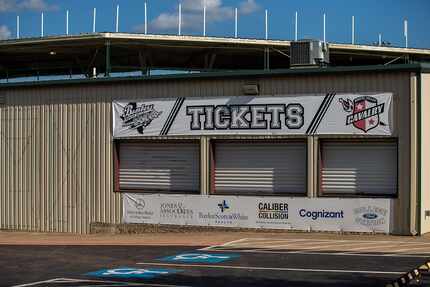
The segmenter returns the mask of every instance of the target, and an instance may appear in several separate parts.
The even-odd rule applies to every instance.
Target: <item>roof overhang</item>
[[[270,69],[282,69],[289,68],[289,50],[291,41],[283,40],[242,39],[236,38],[209,37],[120,33],[95,33],[67,36],[52,36],[40,38],[28,38],[0,41],[0,78],[42,75],[84,74],[88,75],[92,72],[92,68],[96,67],[98,73],[105,73],[108,68],[115,72],[144,71],[148,69],[209,70],[223,70],[262,69],[266,67],[265,52],[270,54]],[[334,66],[348,66],[418,62],[430,62],[430,49],[422,49],[329,43],[331,63]]]

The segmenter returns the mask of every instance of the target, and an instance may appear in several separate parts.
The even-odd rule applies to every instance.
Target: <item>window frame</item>
[[[297,197],[304,198],[308,196],[308,190],[309,186],[308,179],[308,148],[309,148],[308,144],[307,137],[293,138],[271,139],[211,139],[209,149],[209,166],[210,180],[209,195],[243,196],[276,197]],[[265,144],[278,143],[300,143],[304,144],[305,150],[305,159],[304,157],[305,165],[305,185],[303,193],[288,193],[282,192],[268,193],[256,192],[252,191],[248,192],[236,192],[220,191],[216,191],[215,184],[216,154],[216,145],[224,143],[234,143],[238,144],[249,143]]]
[[[324,139],[320,139],[318,143],[318,177],[317,181],[318,187],[317,193],[318,197],[331,198],[392,198],[390,199],[398,198],[399,192],[399,147],[398,138],[371,139],[367,138],[339,139],[328,138]],[[322,173],[323,151],[324,144],[328,143],[348,143],[361,144],[390,143],[395,144],[396,148],[396,192],[393,194],[384,194],[386,195],[367,193],[357,193],[353,194],[337,193],[324,194],[322,187]]]
[[[201,147],[199,139],[144,139],[140,138],[138,139],[115,139],[113,145],[114,176],[114,192],[119,193],[130,193],[153,194],[159,194],[177,195],[186,194],[184,195],[193,194],[201,194]],[[145,190],[141,189],[127,188],[121,188],[120,183],[120,164],[121,160],[120,155],[120,149],[122,144],[129,143],[137,143],[135,142],[144,144],[145,143],[157,143],[161,144],[166,143],[189,143],[196,144],[198,148],[198,161],[197,159],[199,173],[198,177],[198,189],[194,191],[173,190],[165,191],[167,190],[149,189]]]

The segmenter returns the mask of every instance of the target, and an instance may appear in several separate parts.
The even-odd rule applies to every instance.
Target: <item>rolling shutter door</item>
[[[247,194],[306,194],[306,146],[304,142],[262,143],[221,143],[216,143],[215,152],[215,192],[220,193]]]
[[[395,195],[397,191],[397,147],[396,143],[381,142],[375,143],[333,143],[327,142],[322,145],[320,184],[321,183],[322,194],[371,195]]]
[[[199,191],[199,145],[195,143],[141,143],[120,143],[120,159],[119,182],[121,190],[152,191],[171,192],[195,192]]]

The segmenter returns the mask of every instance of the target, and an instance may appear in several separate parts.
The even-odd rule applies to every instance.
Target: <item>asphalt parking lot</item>
[[[315,240],[311,244],[309,239],[289,239],[276,241],[270,238],[259,238],[251,239],[244,238],[212,246],[200,246],[144,245],[140,246],[96,245],[0,245],[1,286],[383,286],[410,270],[422,264],[429,258],[430,248],[422,250],[415,246],[410,247],[411,251],[407,252],[407,241],[397,242],[399,253],[392,247],[391,252],[375,250],[375,245],[368,241],[328,240]],[[394,242],[386,241],[379,241],[380,249],[384,246],[392,246]],[[430,286],[425,277],[420,286]]]

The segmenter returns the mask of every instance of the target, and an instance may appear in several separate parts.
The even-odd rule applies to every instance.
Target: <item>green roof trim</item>
[[[386,65],[358,66],[333,67],[317,68],[297,68],[273,70],[245,70],[225,71],[205,72],[199,73],[179,74],[144,76],[118,77],[109,77],[86,79],[53,80],[11,83],[6,83],[0,84],[0,89],[4,88],[21,87],[48,86],[66,85],[87,84],[113,83],[124,82],[150,81],[167,80],[198,79],[225,78],[260,77],[310,74],[327,74],[346,73],[369,72],[398,71],[408,71],[415,72],[430,73],[430,63],[417,63],[415,64],[400,64]]]

